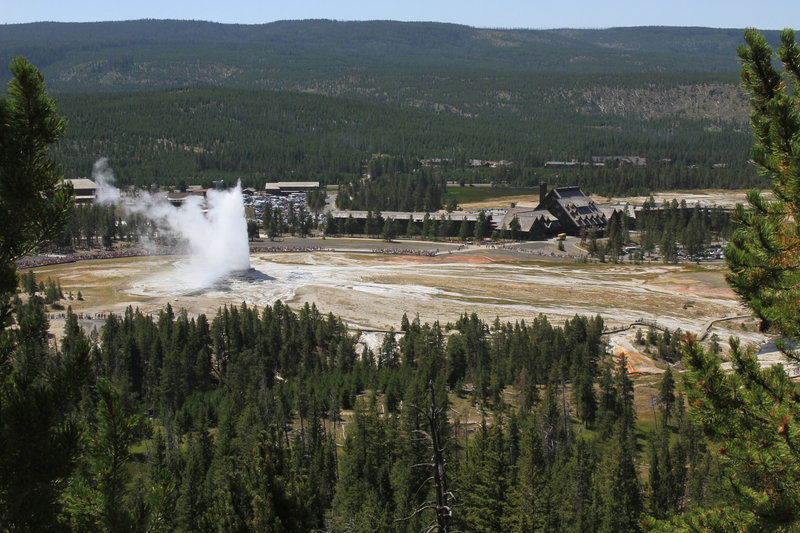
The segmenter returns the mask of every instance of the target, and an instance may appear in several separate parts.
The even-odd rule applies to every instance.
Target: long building
[[[432,220],[440,220],[442,219],[459,222],[464,220],[475,223],[479,217],[479,213],[467,212],[437,213],[385,211],[374,211],[373,214],[380,214],[383,219],[389,219],[397,221],[407,221],[410,219],[418,223],[423,223],[426,215]],[[369,211],[333,210],[329,216],[336,219],[346,219],[350,217],[356,220],[364,220],[368,217]]]
[[[309,190],[319,188],[319,181],[309,182],[276,182],[266,183],[265,188],[265,193],[272,195],[280,195],[284,196],[292,193],[301,192],[306,192]]]

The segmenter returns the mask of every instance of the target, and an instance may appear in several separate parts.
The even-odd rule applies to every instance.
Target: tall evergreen
[[[487,425],[485,419],[476,434],[470,450],[470,461],[464,467],[463,478],[460,484],[463,501],[463,505],[459,511],[466,530],[480,532],[489,532],[502,530],[502,523],[504,511],[504,503],[507,496],[509,469],[504,454],[503,427],[499,424]]]
[[[737,340],[732,340],[730,354],[732,372],[723,371],[719,357],[703,348],[692,336],[686,336],[685,344],[686,379],[692,411],[706,433],[719,443],[717,456],[732,496],[723,502],[711,502],[684,515],[669,524],[657,524],[661,529],[674,528],[676,524],[695,528],[699,524],[716,530],[793,530],[797,528],[797,514],[794,510],[800,505],[800,463],[797,459],[798,435],[794,424],[799,416],[797,384],[791,381],[783,367],[762,368],[753,350],[742,348]],[[726,261],[731,270],[729,280],[732,287],[749,305],[763,326],[793,340],[800,338],[800,315],[797,262],[800,252],[797,236],[798,199],[800,195],[800,110],[800,49],[791,30],[783,30],[777,54],[785,70],[781,72],[774,68],[772,50],[754,29],[745,32],[746,45],[739,46],[742,84],[750,99],[751,117],[755,141],[752,152],[753,160],[771,179],[774,199],[767,200],[754,190],[748,196],[749,208],[738,206],[734,215],[737,225],[732,242],[726,249]],[[797,352],[783,347],[791,363],[800,361]]]
[[[90,374],[88,342],[77,342],[56,361],[46,360],[40,333],[46,330],[43,304],[17,314],[19,329],[10,328],[13,310],[11,299],[18,286],[14,261],[53,235],[66,218],[72,203],[70,191],[59,187],[60,170],[48,156],[48,147],[63,135],[66,124],[56,113],[53,100],[45,93],[42,74],[24,58],[18,57],[11,62],[12,78],[5,96],[0,99],[0,217],[3,221],[0,231],[0,530],[41,530],[55,528],[59,507],[59,499],[74,468],[80,450],[81,426],[77,414],[80,398]],[[33,294],[30,304],[35,305],[39,297]]]
[[[390,479],[392,463],[389,459],[386,421],[382,420],[378,413],[376,400],[373,396],[367,403],[361,402],[356,407],[353,423],[349,429],[340,460],[340,474],[333,502],[332,512],[335,524],[341,524],[335,530],[344,530],[349,522],[359,524],[358,530],[365,531],[371,528],[375,530],[386,528],[393,518],[393,502]]]
[[[643,508],[639,483],[634,460],[634,443],[626,433],[624,424],[621,420],[616,426],[612,435],[601,448],[594,486],[596,492],[594,498],[595,511],[597,515],[597,531],[610,533],[624,531],[638,531],[640,522],[640,514]]]
[[[800,244],[797,236],[800,190],[800,98],[797,91],[800,86],[800,49],[791,30],[783,30],[777,54],[784,67],[783,74],[773,67],[773,53],[763,37],[752,29],[745,32],[746,46],[742,45],[738,51],[742,64],[742,85],[750,100],[754,144],[752,154],[754,162],[772,181],[773,200],[766,199],[755,190],[748,194],[749,209],[739,205],[734,214],[737,227],[732,240],[726,249],[726,261],[731,271],[729,278],[732,288],[747,301],[766,327],[792,336],[800,331],[800,270],[796,269],[800,255]]]

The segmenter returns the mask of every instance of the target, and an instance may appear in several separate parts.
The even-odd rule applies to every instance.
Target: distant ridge
[[[141,89],[143,84],[153,87],[184,85],[216,84],[258,88],[257,80],[270,70],[266,63],[284,64],[286,56],[302,54],[304,70],[333,62],[346,69],[362,66],[410,66],[569,73],[732,72],[738,69],[734,48],[742,41],[742,30],[675,27],[634,27],[597,30],[563,29],[554,30],[482,29],[447,23],[382,21],[342,22],[327,20],[282,21],[257,25],[238,25],[196,21],[160,20],[138,20],[121,22],[69,23],[45,22],[2,26],[0,33],[0,61],[6,64],[16,55],[25,55],[45,72],[51,88],[71,91],[121,89]],[[179,70],[183,61],[196,61],[252,71],[248,79],[220,75],[189,78],[168,75],[169,68]],[[134,65],[150,66],[164,74],[157,79],[147,78],[149,69],[129,70],[112,82],[83,74],[88,63],[110,62],[131,59]],[[766,32],[767,37],[776,43],[778,32]],[[8,73],[3,72],[0,79],[7,80]]]

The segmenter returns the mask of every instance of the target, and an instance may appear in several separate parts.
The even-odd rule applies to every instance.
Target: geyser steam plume
[[[203,213],[203,199],[198,196],[188,196],[181,207],[175,207],[163,197],[144,193],[131,202],[122,202],[119,190],[113,185],[114,178],[105,158],[100,158],[93,167],[92,176],[98,187],[97,198],[100,203],[122,203],[126,211],[144,215],[155,224],[159,231],[175,237],[185,244],[189,259],[180,265],[178,285],[187,290],[195,290],[212,286],[232,272],[249,270],[250,266],[247,227],[240,181],[232,190],[208,190],[206,201],[207,212]]]

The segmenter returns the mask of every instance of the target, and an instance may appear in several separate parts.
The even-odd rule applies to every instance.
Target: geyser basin
[[[222,304],[272,305],[277,299],[296,307],[312,301],[323,313],[330,311],[351,323],[370,329],[396,328],[404,311],[411,318],[418,315],[422,321],[455,321],[460,314],[475,312],[489,321],[499,318],[502,322],[520,319],[530,320],[543,312],[556,322],[580,314],[600,314],[610,323],[626,323],[658,313],[660,321],[671,328],[698,329],[712,317],[735,314],[740,306],[731,290],[706,287],[703,275],[685,274],[693,295],[683,287],[671,288],[672,281],[683,278],[673,267],[659,265],[619,268],[574,265],[509,264],[505,263],[471,264],[459,263],[454,255],[452,263],[430,262],[414,258],[387,258],[379,256],[311,252],[254,254],[251,260],[256,272],[269,272],[269,278],[256,283],[234,276],[201,292],[181,292],[180,280],[171,281],[172,264],[158,272],[143,273],[129,293],[141,297],[176,296],[170,300],[191,309],[216,311]],[[682,308],[689,297],[703,315],[693,316]],[[724,286],[722,271],[714,274]]]
[[[713,319],[747,312],[724,281],[724,267],[684,267],[669,265],[589,265],[528,261],[467,263],[472,257],[459,258],[456,254],[446,258],[388,257],[377,254],[301,252],[293,253],[261,253],[252,255],[253,273],[231,275],[217,285],[194,291],[180,276],[179,263],[188,258],[175,256],[140,257],[56,265],[36,269],[37,278],[59,279],[65,291],[81,291],[85,300],[72,302],[73,311],[87,313],[122,313],[129,305],[146,313],[158,314],[168,301],[176,311],[183,309],[194,315],[204,313],[212,318],[222,305],[272,305],[278,299],[296,309],[313,302],[322,313],[331,312],[346,322],[367,329],[398,328],[403,312],[424,322],[455,322],[461,314],[474,312],[489,322],[530,321],[543,312],[556,324],[577,314],[601,314],[608,325],[621,325],[640,318],[657,318],[660,325],[696,332],[701,330]],[[721,339],[736,333],[745,342],[758,342],[764,335],[743,331],[736,320],[715,326]],[[268,273],[270,279],[249,281],[249,277]],[[491,256],[492,250],[485,250],[480,257]]]

